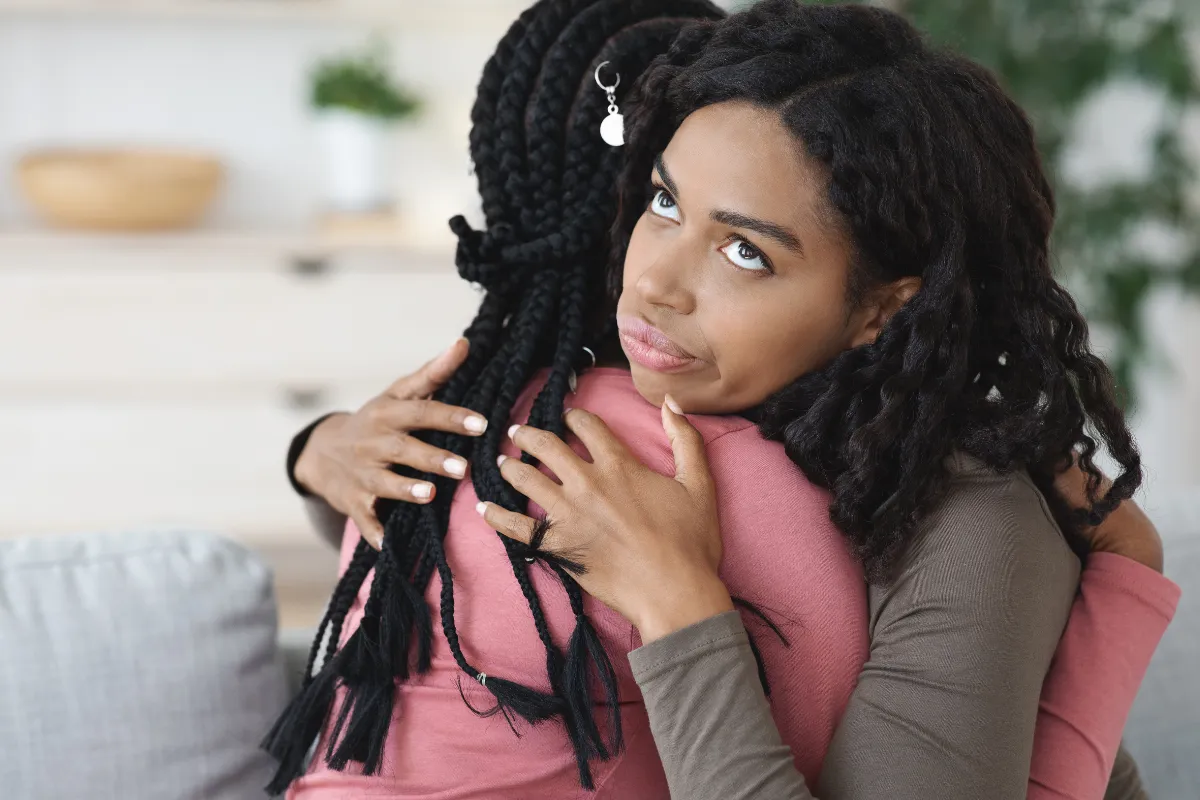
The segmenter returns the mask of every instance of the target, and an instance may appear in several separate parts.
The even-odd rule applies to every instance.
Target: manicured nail
[[[475,509],[479,515],[483,516],[486,512],[487,507],[487,503],[482,501],[476,504]]]
[[[520,425],[513,425],[508,429],[507,434],[510,439],[513,439],[517,430],[520,428]]]
[[[470,416],[464,421],[463,425],[466,430],[476,433],[483,433],[487,427],[487,420],[481,417],[475,416]]]
[[[411,492],[415,498],[428,499],[431,496],[433,488],[431,484],[425,483],[419,483],[412,486]]]
[[[678,403],[669,395],[666,395],[664,400],[669,409],[676,414],[682,415],[682,410]]]
[[[502,454],[497,457],[497,466],[501,466],[508,458],[508,456]]]
[[[461,477],[465,475],[467,464],[465,461],[457,458],[448,458],[442,463],[445,471],[453,475]]]

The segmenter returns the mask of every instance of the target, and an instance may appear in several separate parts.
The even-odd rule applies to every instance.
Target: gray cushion
[[[1198,520],[1180,516],[1155,518],[1163,534],[1167,576],[1179,584],[1183,592],[1176,615],[1156,653],[1142,685],[1126,728],[1126,745],[1137,760],[1148,794],[1157,800],[1194,800],[1200,797],[1200,634],[1200,525]]]
[[[0,542],[0,796],[25,800],[86,797],[92,800],[198,798],[226,800],[262,797],[272,764],[255,747],[286,701],[286,683],[276,644],[276,613],[270,571],[246,549],[215,536],[193,532],[40,537]]]

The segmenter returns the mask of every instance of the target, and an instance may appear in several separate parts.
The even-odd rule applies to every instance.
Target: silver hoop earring
[[[621,79],[618,73],[615,84],[607,87],[600,78],[600,70],[611,62],[605,61],[598,66],[594,75],[597,85],[606,92],[608,101],[608,115],[601,124],[600,129],[601,138],[608,144],[613,147],[624,145],[623,116],[619,111],[616,101],[615,91],[619,85]]]
[[[571,369],[568,374],[568,387],[573,395],[577,390],[577,374],[575,370]],[[594,351],[588,347],[585,346],[581,349],[590,357],[592,369],[597,365],[596,357]]]

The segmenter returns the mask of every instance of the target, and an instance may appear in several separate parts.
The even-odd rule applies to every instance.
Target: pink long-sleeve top
[[[911,556],[894,586],[870,595],[861,570],[828,515],[829,496],[806,481],[777,443],[765,441],[748,421],[733,417],[693,417],[705,440],[718,493],[724,550],[721,573],[732,594],[756,604],[784,629],[789,646],[751,624],[771,686],[770,712],[797,769],[814,788],[825,769],[856,773],[855,740],[870,748],[892,736],[873,709],[887,714],[890,701],[917,718],[910,727],[919,742],[922,726],[976,714],[995,693],[1003,691],[1005,712],[988,735],[1014,764],[1024,792],[1042,679],[1050,672],[1044,703],[1055,719],[1039,721],[1031,796],[1039,786],[1102,788],[1141,675],[1174,607],[1169,582],[1146,569],[1126,570],[1119,559],[1102,562],[1109,580],[1086,571],[1077,603],[1078,567],[1027,478],[995,476],[966,460],[955,466],[962,488],[953,492]],[[617,671],[626,748],[617,758],[593,764],[596,792],[581,790],[571,747],[560,725],[524,726],[518,739],[501,717],[480,719],[462,702],[459,686],[476,708],[491,706],[491,694],[460,674],[437,620],[441,585],[435,573],[426,595],[435,616],[432,669],[400,686],[381,773],[332,772],[319,756],[287,793],[294,800],[369,797],[397,800],[461,800],[467,798],[669,798],[667,782],[639,687],[626,656],[641,645],[629,622],[589,597],[587,608]],[[498,538],[473,509],[478,500],[468,479],[454,493],[445,548],[454,576],[455,620],[466,659],[483,672],[548,690],[544,650]],[[583,374],[570,405],[598,413],[644,463],[663,474],[674,474],[673,461],[658,409],[643,401],[624,371],[600,368]],[[535,568],[531,573],[554,638],[564,646],[575,622],[558,580]],[[1012,647],[1009,654],[979,653],[972,664],[946,664],[944,635],[969,630],[966,647]],[[370,589],[369,576],[342,630],[343,642],[357,628]],[[1122,642],[1127,669],[1097,669],[1115,639]],[[526,387],[511,421],[525,422],[541,379]],[[360,535],[350,522],[342,542],[341,569],[345,571]],[[894,758],[909,758],[915,743],[899,737]],[[988,744],[978,754],[964,741],[963,756],[989,760]],[[904,686],[941,686],[929,698]],[[1062,757],[1071,747],[1089,750],[1085,758]],[[1050,662],[1066,627],[1061,657]],[[852,780],[834,794],[853,796]],[[1014,668],[991,669],[997,658]],[[956,541],[972,542],[956,554]]]

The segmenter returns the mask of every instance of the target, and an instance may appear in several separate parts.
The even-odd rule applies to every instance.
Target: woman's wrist
[[[347,416],[347,412],[336,412],[324,416],[313,422],[297,435],[293,441],[289,457],[289,477],[296,491],[303,496],[321,495],[316,486],[315,463],[311,442],[319,433],[328,431],[331,426]]]
[[[1093,552],[1104,552],[1130,559],[1162,574],[1164,567],[1164,557],[1162,541],[1153,524],[1141,509],[1131,500],[1127,500],[1116,508],[1093,533],[1091,544]]]
[[[734,609],[734,604],[727,588],[716,574],[691,576],[681,581],[664,580],[662,586],[671,588],[671,593],[665,596],[661,592],[656,595],[656,599],[634,623],[644,645],[704,620]]]

